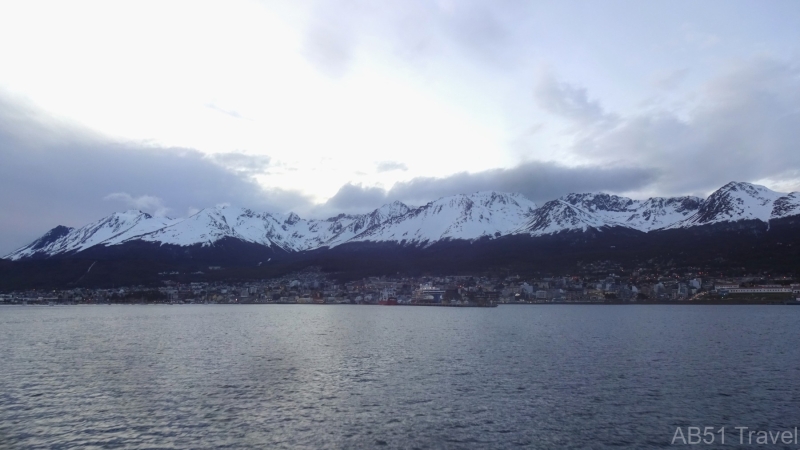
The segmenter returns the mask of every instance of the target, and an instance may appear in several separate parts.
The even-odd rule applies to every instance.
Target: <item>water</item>
[[[0,448],[375,448],[668,448],[678,426],[726,426],[733,444],[737,426],[776,431],[800,427],[800,349],[797,330],[800,308],[785,306],[603,306],[569,305],[503,306],[491,309],[312,305],[157,306],[0,307]]]

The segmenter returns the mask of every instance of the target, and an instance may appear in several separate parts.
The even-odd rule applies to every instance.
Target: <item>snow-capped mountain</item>
[[[663,229],[675,229],[746,220],[758,220],[766,223],[771,220],[800,214],[800,193],[782,194],[759,185],[741,182],[731,182],[714,192],[705,200],[691,196],[667,198],[657,197],[642,201],[606,194],[570,194],[559,199],[548,202],[538,209],[528,223],[516,233],[538,236],[567,231],[586,230],[590,228],[623,227],[645,232]]]
[[[792,216],[800,214],[800,193],[794,192],[780,197],[773,202],[773,209],[770,218],[775,219]]]
[[[643,201],[602,193],[571,194],[545,203],[540,208],[520,194],[485,192],[444,197],[415,209],[398,201],[385,205],[367,214],[353,215],[342,214],[323,220],[306,220],[293,213],[285,214],[264,213],[230,206],[207,208],[185,219],[156,217],[137,211],[120,212],[77,229],[58,226],[30,244],[6,256],[13,260],[75,254],[94,247],[111,247],[138,242],[184,247],[190,246],[211,247],[220,240],[231,239],[289,252],[296,252],[357,242],[394,242],[406,245],[427,246],[443,240],[462,240],[491,239],[511,234],[540,236],[568,231],[622,227],[647,233],[664,229],[688,228],[705,225],[746,220],[770,221],[800,214],[800,193],[781,194],[761,186],[733,181],[716,191],[705,200],[696,197],[652,198]]]
[[[585,194],[570,194],[559,199],[548,202],[536,211],[528,223],[517,231],[517,234],[528,234],[532,236],[538,236],[567,231],[584,231],[590,228],[621,227],[630,228],[640,231],[647,232],[671,225],[689,216],[698,210],[703,200],[697,197],[651,198],[645,201],[633,200],[629,198],[606,194],[583,193]]]
[[[144,234],[173,224],[177,220],[161,217],[155,217],[137,210],[130,210],[125,212],[115,213],[107,217],[77,229],[59,226],[49,231],[43,236],[32,243],[10,254],[6,258],[14,260],[40,255],[50,256],[54,255],[79,252],[99,244],[110,245],[115,245],[125,241],[132,237]]]
[[[485,236],[494,237],[509,234],[526,222],[536,208],[536,204],[519,194],[513,194],[490,192],[480,192],[470,195],[458,195],[442,198],[373,226],[350,240],[350,242],[402,242],[416,244],[428,244],[449,239],[474,240]]]
[[[226,206],[205,209],[185,220],[129,240],[137,240],[182,246],[195,245],[210,245],[219,240],[227,237],[271,247],[277,247],[287,251],[300,251],[335,245],[346,242],[366,229],[408,212],[409,207],[399,202],[394,202],[363,215],[341,215],[325,220],[306,220],[293,213],[283,214],[257,213],[249,209]]]
[[[383,206],[367,214],[357,215],[340,215],[324,220],[306,220],[293,213],[285,214],[260,213],[227,205],[204,209],[188,218],[180,220],[153,217],[137,211],[116,214],[76,230],[60,226],[31,244],[6,256],[13,260],[26,258],[73,254],[97,245],[108,247],[136,241],[178,246],[211,246],[222,239],[229,238],[292,252],[340,245],[348,242],[371,241],[405,241],[409,243],[431,243],[443,239],[475,239],[484,236],[494,237],[507,234],[520,226],[533,212],[537,205],[518,194],[505,194],[490,192],[482,192],[474,194],[446,197],[415,209],[397,201]]]
[[[798,193],[784,194],[773,191],[763,186],[741,182],[730,182],[710,195],[694,214],[667,227],[672,229],[714,224],[725,222],[735,222],[743,220],[758,220],[763,222],[800,213],[798,201]]]
[[[288,251],[300,251],[358,241],[403,241],[418,243],[433,242],[443,239],[474,239],[485,235],[506,234],[518,227],[535,208],[534,203],[517,194],[478,193],[470,195],[459,195],[443,198],[415,210],[400,202],[393,202],[364,215],[341,215],[325,220],[305,220],[292,213],[287,215],[263,213],[227,206],[206,209],[183,221],[131,239],[173,245],[210,245],[223,238],[228,237],[272,247],[278,247]]]
[[[270,214],[258,214],[247,209],[225,206],[204,209],[186,219],[165,227],[133,237],[128,240],[138,240],[163,244],[184,246],[197,244],[210,245],[219,240],[228,237],[272,247],[273,243],[267,235],[270,228],[271,223],[276,221]]]
[[[369,214],[358,216],[350,216],[346,218],[352,219],[349,224],[341,226],[333,237],[327,240],[324,245],[333,246],[347,242],[361,234],[393,219],[404,216],[410,212],[411,208],[399,201],[385,205]],[[344,220],[336,224],[343,224]]]
[[[665,227],[684,219],[698,211],[705,201],[699,197],[689,196],[682,196],[669,198],[655,197],[640,203],[636,211],[626,219],[626,224],[638,230],[647,232]]]
[[[610,225],[605,220],[593,214],[562,199],[559,199],[547,202],[540,208],[536,210],[528,222],[516,230],[514,234],[528,234],[532,236],[539,236],[558,233],[564,231],[585,231],[590,228],[602,228]]]

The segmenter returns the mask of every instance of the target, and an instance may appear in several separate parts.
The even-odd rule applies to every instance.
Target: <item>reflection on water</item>
[[[505,306],[489,309],[382,307],[339,305],[190,305],[156,306],[0,307],[0,448],[371,448],[377,446],[401,448],[587,448],[659,448],[668,446],[677,426],[746,426],[780,431],[800,425],[800,349],[797,331],[800,308],[773,306],[602,306],[573,305]]]

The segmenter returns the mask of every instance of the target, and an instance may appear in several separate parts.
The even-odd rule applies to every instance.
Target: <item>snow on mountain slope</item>
[[[608,226],[622,226],[646,232],[667,226],[685,218],[697,211],[703,202],[700,198],[692,196],[668,198],[654,197],[645,201],[633,200],[629,198],[606,194],[570,194],[562,199],[570,204],[576,206],[602,220]]]
[[[586,193],[582,194],[570,194],[560,199],[560,200],[593,216],[593,220],[602,222],[609,226],[618,225],[627,220],[631,215],[636,213],[640,205],[640,202],[624,197],[602,193]]]
[[[461,194],[440,199],[372,227],[347,242],[384,241],[426,244],[446,239],[458,239],[473,240],[485,236],[493,237],[508,234],[521,226],[533,213],[536,207],[535,203],[518,194],[511,194],[491,192],[480,192],[470,195]]]
[[[367,230],[377,227],[386,222],[405,215],[411,211],[411,208],[399,201],[395,202],[385,205],[368,214],[360,216],[352,216],[353,220],[347,225],[343,227],[333,236],[324,242],[324,244],[332,247],[347,242]]]
[[[343,214],[324,220],[305,220],[292,213],[287,216],[281,215],[276,215],[282,222],[280,227],[275,229],[273,239],[286,249],[297,251],[313,249],[329,245],[331,241],[342,236],[346,237],[352,234],[351,229],[358,228],[357,224],[367,220],[367,216],[377,214],[374,210],[372,213],[363,215],[347,215]]]
[[[556,200],[548,202],[535,212],[529,222],[519,229],[517,233],[538,236],[566,231],[585,230],[592,228],[619,226],[646,232],[672,224],[695,212],[703,201],[698,197],[652,198],[643,202],[615,195],[603,194],[586,193],[582,194],[571,194]]]
[[[301,251],[328,245],[333,241],[340,243],[344,242],[366,229],[389,219],[408,212],[409,208],[400,202],[395,202],[364,215],[341,215],[325,220],[305,220],[293,213],[285,214],[258,213],[248,209],[226,206],[205,209],[187,219],[151,233],[128,239],[174,245],[185,246],[198,244],[208,246],[223,238],[228,237],[272,247],[276,246],[288,251]]]
[[[797,192],[793,192],[787,195],[782,196],[775,200],[770,217],[772,219],[776,219],[800,214],[800,193]]]
[[[173,219],[162,217],[155,217],[137,210],[131,210],[124,212],[116,213],[80,228],[56,227],[37,241],[10,254],[8,258],[14,260],[40,255],[50,256],[81,251],[98,244],[113,245],[121,242],[131,237],[151,232],[170,225],[177,221]],[[53,232],[58,232],[59,236],[53,239]]]
[[[15,260],[30,257],[37,255],[46,255],[53,248],[57,248],[54,244],[60,241],[71,232],[75,229],[74,228],[58,225],[47,232],[42,236],[26,246],[19,249],[3,257],[11,260]]]
[[[232,238],[263,245],[270,247],[276,246],[290,251],[306,249],[309,236],[318,234],[309,230],[309,222],[301,219],[295,214],[279,214],[259,213],[248,209],[229,206],[220,206],[211,208],[207,208],[184,220],[147,234],[134,237],[128,240],[138,240],[163,244],[183,246],[198,245],[209,246],[224,238]]]
[[[740,182],[730,182],[710,195],[695,214],[668,227],[669,229],[682,228],[726,222],[734,222],[742,220],[757,220],[768,222],[772,216],[774,203],[784,195],[771,190],[763,186]]]
[[[272,245],[263,232],[262,217],[247,210],[229,207],[216,207],[204,209],[190,217],[164,228],[145,234],[132,237],[128,240],[141,240],[147,242],[185,246],[197,244],[209,245],[225,237],[231,237],[251,242],[256,242],[266,245]],[[234,229],[234,225],[238,225],[244,235]],[[255,240],[252,236],[258,236]]]
[[[564,231],[585,231],[590,228],[600,228],[608,226],[608,221],[562,199],[558,199],[552,201],[546,202],[541,208],[537,209],[529,220],[515,231],[515,234],[528,234],[532,236],[540,236],[558,233]]]
[[[405,213],[409,212],[409,207],[399,202],[394,202],[383,206],[368,214],[358,215],[349,215],[343,214],[324,220],[305,220],[293,213],[287,215],[281,214],[264,214],[265,222],[263,230],[253,227],[254,232],[241,233],[239,224],[233,228],[248,239],[254,242],[261,242],[259,236],[265,236],[273,243],[286,250],[297,251],[313,249],[325,246],[332,246],[345,242],[368,228]]]
[[[348,215],[342,214],[338,216],[324,220],[305,220],[292,213],[288,215],[278,215],[281,226],[275,230],[274,239],[287,249],[299,251],[317,248],[325,245],[333,238],[342,233],[344,229],[362,217],[358,215]]]
[[[705,200],[698,197],[690,196],[668,198],[658,197],[651,198],[643,202],[637,202],[638,206],[635,212],[624,221],[623,225],[642,231],[648,232],[657,229],[666,227],[686,218],[698,211]]]

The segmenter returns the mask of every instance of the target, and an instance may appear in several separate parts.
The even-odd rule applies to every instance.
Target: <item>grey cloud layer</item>
[[[798,173],[800,166],[800,64],[796,61],[785,61],[768,58],[758,58],[733,64],[720,76],[708,82],[696,94],[696,106],[682,112],[675,112],[665,108],[657,108],[644,113],[622,118],[612,129],[584,127],[572,150],[576,155],[601,165],[614,165],[621,161],[639,167],[658,167],[661,175],[655,182],[658,191],[666,194],[704,191],[733,180],[751,181],[769,179],[799,186]]]
[[[185,216],[191,208],[202,208],[225,202],[272,211],[284,211],[309,204],[309,199],[297,193],[278,190],[264,191],[249,175],[261,172],[269,165],[269,159],[236,153],[209,158],[197,151],[186,149],[168,149],[114,142],[71,125],[57,122],[16,101],[0,95],[0,211],[0,254],[5,254],[39,236],[55,225],[81,226],[115,211],[136,207],[152,213]]]
[[[419,205],[443,196],[489,190],[520,193],[540,204],[569,193],[595,191],[625,192],[644,188],[658,177],[657,170],[634,168],[569,167],[552,163],[540,162],[529,162],[510,169],[494,169],[476,173],[460,173],[444,178],[419,177],[406,182],[397,183],[389,191],[379,188],[348,184],[342,187],[326,204],[329,208],[353,212],[363,212],[381,205],[389,201],[398,200],[414,205]]]

